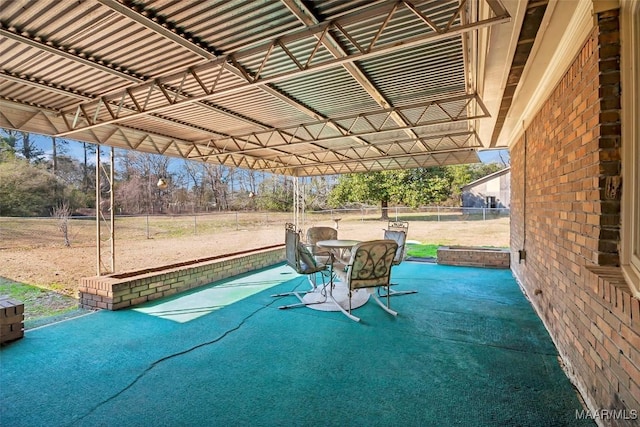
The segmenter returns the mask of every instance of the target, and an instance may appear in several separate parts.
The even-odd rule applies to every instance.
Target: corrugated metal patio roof
[[[186,1],[166,0],[88,0],[79,2],[50,0],[4,0],[0,12],[0,126],[105,145],[296,176],[318,175],[477,162],[477,149],[488,148],[491,141],[480,141],[477,130],[480,121],[496,114],[485,106],[478,88],[479,47],[490,46],[491,37],[505,37],[519,30],[500,0],[359,1],[243,0]]]

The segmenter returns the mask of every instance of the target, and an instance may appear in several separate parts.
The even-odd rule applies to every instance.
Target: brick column
[[[0,299],[0,344],[2,344],[22,338],[24,335],[24,304],[17,300],[4,297]]]

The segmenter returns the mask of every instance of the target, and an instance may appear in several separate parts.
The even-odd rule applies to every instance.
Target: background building
[[[462,187],[461,202],[462,200],[462,207],[509,208],[510,204],[510,182],[511,178],[510,167],[501,170],[474,181]]]

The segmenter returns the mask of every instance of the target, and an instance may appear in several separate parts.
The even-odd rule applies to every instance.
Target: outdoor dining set
[[[352,310],[362,306],[371,298],[389,314],[396,316],[398,313],[390,308],[390,296],[413,293],[417,291],[398,291],[391,289],[391,268],[404,260],[408,228],[408,222],[400,221],[390,221],[381,239],[365,241],[338,238],[338,229],[326,226],[318,226],[309,228],[306,233],[306,239],[302,241],[302,230],[296,230],[295,224],[285,224],[285,240],[287,264],[300,274],[307,276],[310,284],[310,289],[306,291],[294,291],[272,295],[276,298],[291,295],[298,297],[299,303],[280,306],[280,309],[304,307],[322,311],[340,311],[350,319],[359,322],[360,318],[352,314]]]

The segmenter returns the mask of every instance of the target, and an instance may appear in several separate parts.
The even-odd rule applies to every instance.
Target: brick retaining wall
[[[284,244],[265,248],[177,264],[156,268],[102,276],[87,277],[80,280],[79,290],[81,307],[91,309],[99,309],[116,310],[137,305],[149,301],[168,296],[240,274],[274,265],[282,262],[285,258]]]
[[[495,268],[510,268],[510,254],[508,250],[495,248],[472,247],[458,246],[440,246],[437,252],[437,264],[465,266],[471,266]]]

